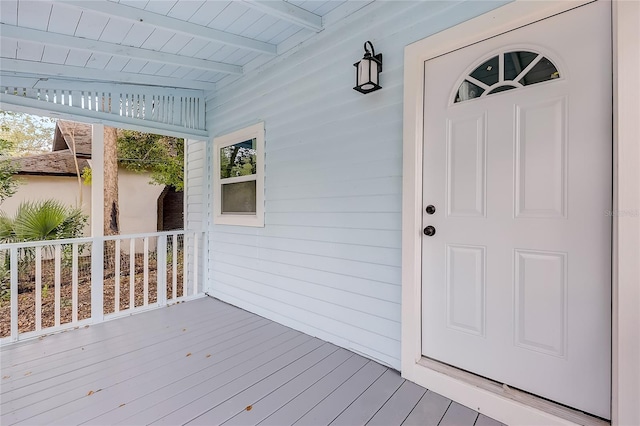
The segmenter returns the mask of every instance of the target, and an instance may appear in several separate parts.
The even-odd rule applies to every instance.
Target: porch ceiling
[[[85,1],[63,0],[1,0],[0,5],[0,75],[2,87],[14,85],[29,88],[77,88],[95,82],[190,89],[211,90],[232,82],[245,72],[281,54],[330,25],[367,4],[370,0],[343,1],[335,0],[326,1],[306,0],[274,1],[245,0],[241,1],[167,0],[101,0]]]

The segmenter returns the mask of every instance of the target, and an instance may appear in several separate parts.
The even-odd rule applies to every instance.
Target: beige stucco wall
[[[149,184],[150,179],[148,174],[137,174],[120,168],[119,173],[119,201],[121,234],[127,234],[153,232],[157,232],[157,200],[164,187],[159,185]],[[6,200],[0,205],[0,209],[12,216],[21,202],[26,200],[33,201],[54,198],[68,205],[75,206],[79,203],[79,196],[78,183],[76,177],[32,176],[20,176],[21,183],[16,194]],[[91,206],[91,186],[82,184],[82,205],[84,213],[90,216]],[[89,234],[91,226],[86,226],[85,235]]]
[[[121,234],[127,234],[153,232],[157,232],[157,200],[164,188],[164,186],[149,184],[150,178],[148,174],[139,174],[128,171],[121,168],[119,171],[119,196],[120,224]]]
[[[53,198],[67,205],[77,207],[80,202],[79,187],[77,177],[30,176],[23,176],[17,178],[22,182],[18,187],[16,194],[2,202],[0,209],[10,216],[14,215],[20,203],[24,201],[39,201]],[[85,214],[90,215],[91,191],[90,186],[82,184],[82,207]],[[85,227],[85,235],[89,234],[90,226]]]

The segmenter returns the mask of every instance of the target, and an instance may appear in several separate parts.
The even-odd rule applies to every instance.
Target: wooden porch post
[[[92,127],[92,146],[91,150],[92,159],[91,164],[92,170],[91,179],[92,183],[91,200],[91,237],[94,238],[92,247],[91,268],[91,317],[94,323],[102,321],[104,317],[103,300],[104,258],[104,240],[102,239],[104,230],[104,125],[95,123]]]

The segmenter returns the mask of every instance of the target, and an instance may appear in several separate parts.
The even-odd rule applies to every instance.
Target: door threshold
[[[501,397],[510,399],[525,405],[557,417],[579,425],[590,426],[611,426],[610,421],[577,410],[551,401],[508,386],[492,380],[452,366],[436,360],[428,358],[424,356],[416,363],[422,366],[429,369],[474,386]]]

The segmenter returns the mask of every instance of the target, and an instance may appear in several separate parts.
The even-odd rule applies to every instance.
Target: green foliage
[[[221,148],[220,159],[220,177],[225,178],[236,177],[250,175],[256,173],[256,150],[248,141],[242,143]]]
[[[11,291],[10,290],[10,271],[4,264],[0,264],[0,301],[6,301],[10,300]]]
[[[14,164],[5,157],[26,155],[39,152],[50,151],[56,120],[22,113],[4,111],[0,110],[0,203],[15,193],[20,182],[14,176],[17,170]]]
[[[13,218],[9,217],[4,211],[0,211],[0,243],[7,243],[63,239],[80,237],[89,217],[83,214],[80,208],[68,207],[56,200],[46,200],[35,202],[21,202]],[[35,251],[34,247],[19,248],[18,255],[18,265],[20,270],[28,270],[35,256]],[[0,297],[7,297],[11,295],[5,279],[10,268],[9,263],[10,257],[5,255],[4,264],[0,266],[0,282],[5,284]],[[64,245],[63,250],[63,260],[66,265],[71,262],[71,245]]]
[[[0,204],[6,199],[14,195],[20,182],[19,180],[14,177],[17,170],[15,165],[11,161],[7,159],[0,159]]]
[[[134,131],[124,130],[118,132],[118,155],[119,161],[125,168],[137,172],[151,172],[151,183],[173,187],[178,191],[182,191],[184,187],[184,139],[170,137]]]
[[[50,240],[80,237],[89,217],[83,214],[80,208],[68,207],[55,200],[47,200],[35,202],[24,202],[20,204],[13,218],[0,211],[0,242],[4,243],[17,242]]]
[[[14,143],[9,140],[0,137],[0,203],[11,196],[16,192],[19,182],[13,177],[17,170],[14,164],[9,160],[4,157],[8,156],[13,151]],[[4,124],[0,123],[1,133],[9,129]],[[1,110],[0,113],[4,113]]]
[[[85,167],[82,171],[81,176],[85,185],[91,185],[92,181],[92,169],[88,167]]]
[[[56,120],[51,118],[35,116],[29,114],[5,111],[0,110],[0,151],[12,156],[23,156],[35,153],[47,152],[51,151],[51,145],[54,133]]]

